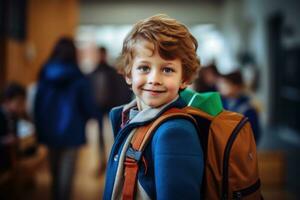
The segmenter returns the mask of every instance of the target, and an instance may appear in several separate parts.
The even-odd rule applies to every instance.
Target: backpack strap
[[[136,131],[132,139],[131,138],[131,143],[126,153],[126,157],[124,163],[124,183],[122,193],[122,200],[133,200],[134,198],[136,186],[137,179],[137,175],[139,168],[139,162],[143,157],[143,152],[147,145],[151,139],[153,134],[158,127],[164,122],[172,118],[185,118],[192,121],[192,122],[196,123],[195,119],[183,109],[173,108],[164,113],[154,121],[144,126],[139,127]]]
[[[183,109],[184,112],[189,114],[190,115],[195,116],[199,116],[204,118],[210,121],[212,121],[215,117],[215,116],[208,114],[208,113],[201,110],[200,109],[189,106],[187,106],[184,108]]]

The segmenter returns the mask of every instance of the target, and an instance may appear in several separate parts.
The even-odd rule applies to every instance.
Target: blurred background
[[[253,106],[258,114],[261,130],[259,144],[257,141],[259,165],[262,182],[262,189],[265,199],[297,199],[300,194],[300,155],[300,122],[298,117],[300,110],[300,3],[296,0],[189,0],[182,1],[173,0],[158,1],[128,0],[3,0],[0,3],[0,90],[3,91],[9,82],[16,82],[25,87],[27,92],[26,102],[27,117],[19,127],[16,135],[18,143],[18,153],[9,169],[0,172],[0,199],[50,199],[50,186],[51,178],[47,161],[47,147],[38,143],[31,115],[34,96],[33,92],[41,69],[49,56],[57,40],[63,36],[73,37],[78,53],[78,65],[83,74],[87,76],[95,70],[99,61],[98,48],[103,45],[107,51],[107,62],[113,66],[122,47],[123,39],[136,21],[162,12],[186,24],[199,43],[198,55],[204,68],[213,64],[222,76],[240,70]],[[103,124],[99,125],[95,119],[88,122],[86,128],[87,144],[80,148],[77,162],[71,199],[100,199],[102,195],[105,173],[99,173],[99,159],[108,157],[110,147],[113,142],[109,122],[105,114]],[[102,133],[104,139],[106,156],[99,154],[99,137]]]

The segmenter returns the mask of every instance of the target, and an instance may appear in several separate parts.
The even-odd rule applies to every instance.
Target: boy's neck
[[[137,98],[139,97],[136,97],[137,107],[139,111],[146,110],[144,109],[148,109],[151,107],[149,106],[142,102],[143,101]]]
[[[121,125],[122,129],[129,121],[131,121],[130,115],[130,111],[133,109],[138,109],[137,106],[137,99],[135,99],[135,100],[124,106],[122,113],[122,120]],[[168,103],[156,108],[151,108],[150,106],[146,107],[149,109],[144,108],[143,112],[148,112],[148,111],[153,109],[158,111],[163,109],[172,103],[176,101],[179,97],[179,94],[178,96]],[[138,110],[137,112],[131,113],[135,115],[132,115],[131,117],[134,117],[143,110]]]
[[[136,97],[137,107],[139,111],[140,111],[151,108],[149,105],[145,104],[142,100],[138,99],[138,97]],[[165,105],[175,101],[179,96],[178,94],[176,97],[169,102],[159,106],[159,107],[156,108],[163,107]]]

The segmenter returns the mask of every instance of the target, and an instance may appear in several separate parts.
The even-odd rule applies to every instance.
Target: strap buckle
[[[142,157],[142,152],[137,150],[133,149],[131,145],[127,150],[126,153],[126,157],[130,158],[138,162]]]

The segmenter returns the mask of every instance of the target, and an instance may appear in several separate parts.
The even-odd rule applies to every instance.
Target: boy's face
[[[180,59],[170,60],[166,60],[160,57],[157,51],[153,52],[154,46],[153,44],[145,40],[137,42],[135,49],[136,54],[133,60],[133,62],[130,76],[127,76],[126,79],[127,83],[132,85],[132,89],[136,96],[138,107],[140,111],[148,107],[156,108],[168,103],[178,96],[178,90],[186,87],[186,82],[183,81],[183,77],[182,64]]]

